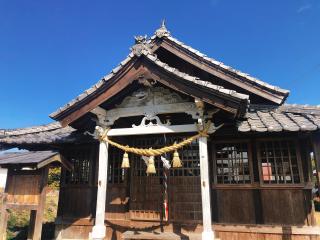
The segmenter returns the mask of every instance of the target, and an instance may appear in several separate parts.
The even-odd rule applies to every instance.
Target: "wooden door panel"
[[[199,152],[198,142],[194,141],[191,145],[186,146],[178,151],[184,167],[177,169],[171,169],[169,172],[167,193],[168,191],[169,221],[202,221],[200,177]],[[157,173],[151,176],[146,176],[146,165],[140,156],[134,155],[129,156],[132,160],[130,194],[130,218],[137,220],[160,220],[163,211],[164,187],[164,173],[162,163],[159,156],[155,158],[155,164]],[[133,138],[133,145],[137,147],[147,148],[151,147],[158,148],[180,141],[187,136],[170,135],[172,136],[148,136]],[[172,152],[165,157],[169,160],[172,160]]]

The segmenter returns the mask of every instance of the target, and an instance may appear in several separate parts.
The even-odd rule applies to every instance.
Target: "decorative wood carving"
[[[167,126],[171,125],[171,124],[170,120],[167,120],[167,122],[163,124],[158,116],[144,116],[142,120],[140,125],[137,125],[133,124],[132,127],[135,128],[142,127],[159,126]]]
[[[93,110],[92,112],[97,115],[100,124],[109,126],[113,124],[116,120],[122,117],[139,116],[144,116],[147,117],[141,121],[144,122],[147,120],[150,121],[151,118],[153,121],[158,114],[175,113],[186,113],[192,116],[192,118],[197,119],[198,117],[198,110],[195,103],[190,101],[186,98],[184,98],[178,94],[167,89],[162,87],[152,87],[150,88],[142,88],[136,91],[130,96],[126,97],[120,104],[116,105],[116,108],[109,110],[105,110],[99,107]],[[161,121],[157,121],[158,124],[162,124]]]

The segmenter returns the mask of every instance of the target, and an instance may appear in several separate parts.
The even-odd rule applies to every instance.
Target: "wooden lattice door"
[[[186,146],[178,151],[184,167],[177,169],[170,169],[168,176],[168,184],[169,218],[170,221],[201,221],[202,217],[201,206],[200,169],[198,141],[194,141],[191,145]],[[130,206],[130,215],[131,219],[140,220],[160,220],[163,212],[164,174],[163,165],[159,156],[155,158],[155,164],[157,173],[149,176],[146,175],[146,165],[142,159],[136,155],[132,155],[131,181]],[[132,144],[137,147],[150,148],[159,148],[165,145],[170,145],[176,141],[180,141],[187,136],[170,135],[170,136],[159,135],[153,136],[143,136],[135,137]],[[167,154],[166,158],[171,161],[173,153]]]
[[[162,177],[163,171],[162,164],[159,157],[155,157],[155,166],[158,173],[147,176],[146,171],[146,165],[144,161],[141,157],[142,156],[134,155],[129,156],[132,160],[131,178],[130,197],[130,218],[136,220],[160,220],[162,207]],[[158,147],[162,144],[160,136],[153,136],[151,137],[135,137],[133,140],[133,144],[135,147],[146,148],[152,147],[154,148]]]

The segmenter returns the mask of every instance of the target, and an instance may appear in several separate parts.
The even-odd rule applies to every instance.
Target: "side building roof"
[[[7,153],[0,155],[0,166],[5,168],[10,167],[30,167],[34,169],[38,169],[48,165],[52,163],[60,162],[62,165],[68,169],[72,168],[71,164],[65,160],[61,158],[59,152],[55,151],[26,151],[24,152],[17,152]]]

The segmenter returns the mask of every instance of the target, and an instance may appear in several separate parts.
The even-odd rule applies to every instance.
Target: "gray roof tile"
[[[175,38],[170,35],[171,34],[163,35],[163,34],[158,36],[155,33],[155,35],[151,37],[151,39],[155,39],[156,37],[168,39],[170,41],[187,50],[201,58],[207,62],[214,65],[215,67],[219,67],[225,70],[227,70],[243,78],[252,83],[263,86],[264,87],[272,90],[279,93],[284,94],[289,94],[289,90],[286,90],[281,88],[277,86],[274,86],[254,77],[253,77],[246,73],[244,73],[239,70],[238,70],[226,65],[222,62],[216,60],[207,56],[199,51],[187,45]]]
[[[237,126],[239,132],[251,132],[249,131],[258,132],[276,132],[289,131],[293,132],[300,131],[315,131],[320,129],[320,112],[317,112],[317,107],[308,106],[307,110],[305,106],[297,105],[288,105],[276,107],[274,106],[250,105],[250,111],[246,115],[246,119],[239,121]],[[308,113],[310,112],[315,112],[312,114]]]

